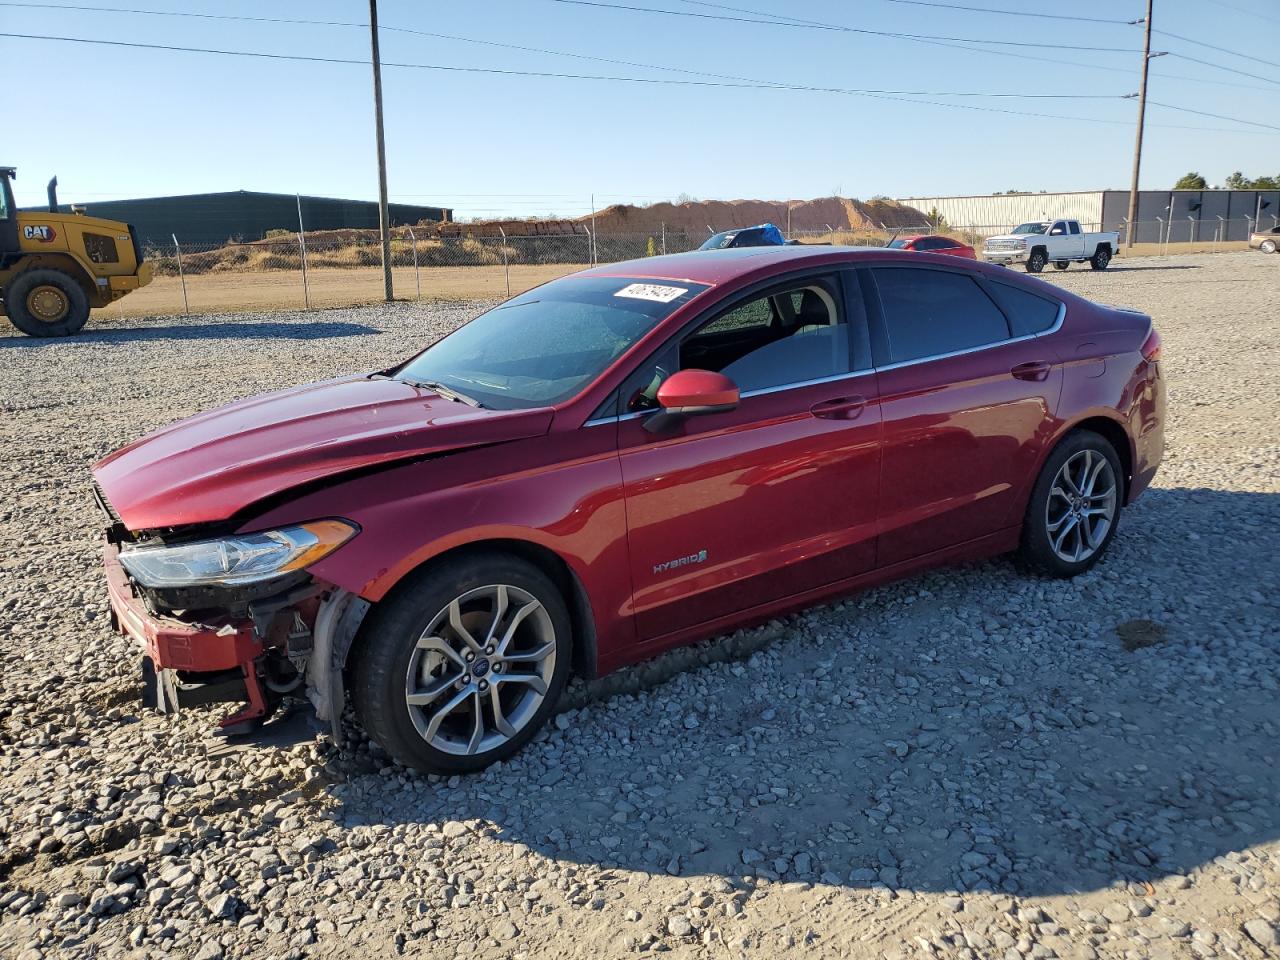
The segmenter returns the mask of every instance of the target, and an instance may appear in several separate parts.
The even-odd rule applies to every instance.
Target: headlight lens
[[[358,532],[356,525],[340,520],[322,520],[279,529],[169,546],[125,545],[121,547],[120,562],[137,581],[146,587],[157,588],[208,585],[230,586],[256,583],[304,568],[335,550]]]

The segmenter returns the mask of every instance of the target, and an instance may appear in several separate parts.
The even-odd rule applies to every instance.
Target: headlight
[[[255,583],[305,568],[335,550],[358,532],[356,525],[340,520],[322,520],[279,529],[169,546],[124,544],[121,549],[120,562],[137,581],[146,587],[157,588],[209,585],[233,586]]]

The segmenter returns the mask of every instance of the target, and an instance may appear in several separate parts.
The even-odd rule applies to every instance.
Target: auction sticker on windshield
[[[662,303],[669,303],[688,292],[688,288],[646,283],[632,283],[616,292],[614,296],[634,299],[638,299]]]

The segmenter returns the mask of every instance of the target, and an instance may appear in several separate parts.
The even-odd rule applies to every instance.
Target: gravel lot
[[[1250,253],[1129,261],[1102,275],[1079,269],[1045,278],[1088,296],[1152,312],[1164,337],[1170,392],[1169,452],[1154,488],[1126,513],[1107,561],[1071,583],[1026,578],[1004,560],[933,573],[673,655],[573,693],[571,709],[514,761],[470,780],[410,776],[361,743],[339,754],[295,716],[264,743],[229,747],[209,735],[216,709],[167,718],[143,712],[136,700],[137,653],[110,632],[98,565],[98,518],[84,484],[92,461],[153,427],[233,398],[377,364],[405,353],[475,313],[475,306],[362,308],[309,314],[132,321],[59,343],[0,337],[0,533],[0,954],[11,956],[345,957],[349,956],[610,957],[665,951],[683,957],[867,956],[1253,958],[1280,954],[1280,562],[1280,348],[1280,260]]]

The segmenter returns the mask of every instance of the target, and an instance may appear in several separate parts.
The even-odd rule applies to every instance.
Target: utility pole
[[[1126,233],[1126,248],[1133,248],[1137,226],[1137,220],[1140,170],[1149,64],[1152,27],[1152,14],[1154,0],[1146,0],[1145,34],[1140,85],[1138,97],[1138,115],[1128,216],[1128,227]]]
[[[377,0],[370,0],[371,55],[374,93],[377,157],[379,181],[379,220],[382,264],[383,268],[385,301],[390,302],[394,300],[390,245],[387,176],[384,137],[384,130],[377,9]]]

